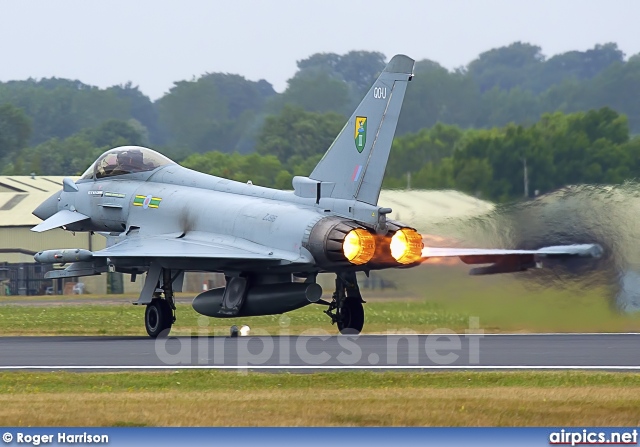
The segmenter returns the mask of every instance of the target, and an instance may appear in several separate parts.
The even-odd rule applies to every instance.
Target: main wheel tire
[[[364,320],[365,318],[363,304],[359,298],[347,298],[341,310],[341,315],[342,317],[338,323],[338,327],[341,334],[346,335],[357,335],[362,331],[364,324]]]
[[[163,299],[153,299],[152,302],[147,305],[145,313],[145,327],[148,334],[151,338],[165,337],[169,334],[173,321],[173,315],[171,307],[167,301]]]

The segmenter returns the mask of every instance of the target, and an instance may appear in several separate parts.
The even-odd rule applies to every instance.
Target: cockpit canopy
[[[172,160],[150,149],[137,146],[122,146],[107,151],[100,156],[84,173],[80,179],[90,179],[94,178],[99,179],[121,175],[128,174],[151,171],[159,167],[168,165],[175,164]]]

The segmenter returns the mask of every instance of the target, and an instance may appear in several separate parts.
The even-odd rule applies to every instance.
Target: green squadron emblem
[[[361,153],[364,148],[366,143],[367,121],[366,117],[357,116],[355,122],[355,130],[354,134],[356,149]]]

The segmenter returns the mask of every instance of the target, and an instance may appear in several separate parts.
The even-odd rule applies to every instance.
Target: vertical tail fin
[[[391,60],[355,111],[347,123],[311,174],[310,178],[317,181],[333,183],[331,197],[345,199],[353,199],[373,205],[377,203],[390,150],[407,85],[413,74],[414,60],[404,55],[396,55]]]

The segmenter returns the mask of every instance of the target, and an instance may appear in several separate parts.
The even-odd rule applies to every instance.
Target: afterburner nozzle
[[[343,252],[348,261],[356,265],[361,265],[370,261],[375,253],[376,244],[374,235],[362,228],[357,228],[350,231],[346,236],[343,242]]]
[[[422,250],[424,245],[422,241],[422,236],[413,229],[409,228],[401,228],[395,233],[391,239],[390,247],[393,258],[400,264],[409,264],[420,261],[422,257]]]

